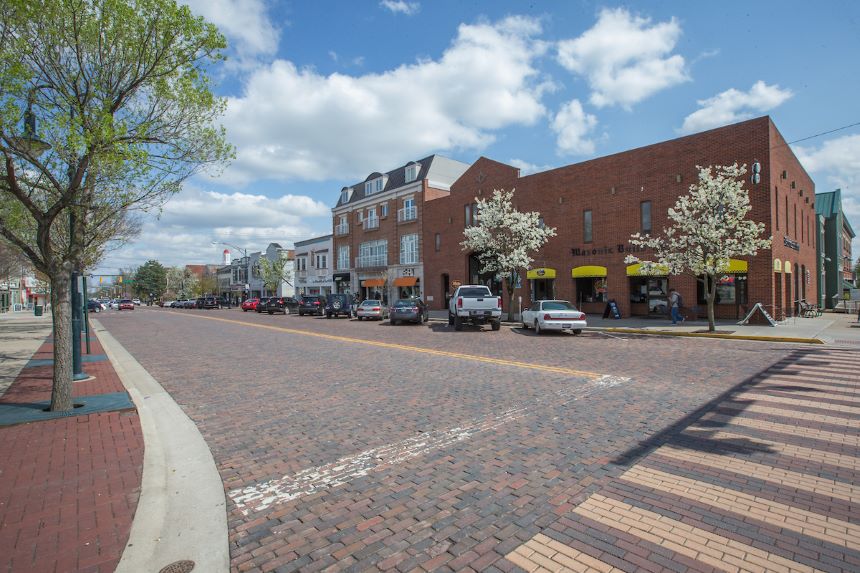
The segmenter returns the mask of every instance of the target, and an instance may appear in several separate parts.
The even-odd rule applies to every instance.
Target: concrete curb
[[[117,373],[137,406],[144,438],[145,448],[141,493],[129,540],[116,571],[122,573],[156,572],[175,561],[190,560],[195,562],[195,571],[221,573],[229,572],[229,551],[224,487],[210,451],[197,427],[163,388],[104,328],[99,322],[94,320],[92,324]]]
[[[713,338],[729,340],[738,340],[772,342],[800,343],[811,344],[825,344],[821,339],[813,338],[779,337],[709,333],[704,333],[668,331],[660,331],[643,329],[621,328],[612,327],[610,328],[600,328],[590,327],[585,330],[619,333],[664,336],[687,337],[702,338]]]
[[[669,331],[615,327],[585,327],[583,331],[600,332],[608,332],[624,334],[632,334],[658,336],[691,337],[698,338],[713,338],[717,339],[791,343],[810,344],[826,344],[823,340],[816,338],[794,337],[779,337],[748,335],[734,335],[714,333],[701,333],[681,331]],[[523,325],[518,322],[512,322],[502,321],[501,326],[511,328],[519,328]],[[444,319],[432,318],[428,321],[443,324],[448,322]]]

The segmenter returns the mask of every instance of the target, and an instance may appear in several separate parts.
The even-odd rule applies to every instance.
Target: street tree
[[[771,238],[761,238],[766,225],[746,218],[751,209],[748,191],[744,188],[743,176],[747,173],[746,166],[735,164],[727,166],[698,167],[698,181],[690,186],[688,194],[682,195],[668,211],[669,225],[657,236],[634,234],[629,241],[631,245],[653,250],[653,256],[647,260],[631,254],[624,259],[628,263],[641,263],[644,273],[667,271],[671,274],[690,274],[703,284],[707,306],[709,331],[715,331],[714,308],[717,278],[726,272],[731,258],[756,255],[758,250],[770,248]]]
[[[55,344],[51,411],[72,409],[71,272],[92,267],[113,241],[128,240],[131,213],[154,209],[180,190],[183,181],[204,169],[222,167],[232,154],[222,127],[215,124],[227,104],[210,91],[209,70],[221,58],[226,42],[216,28],[172,0],[5,0],[0,7],[0,234],[20,249],[51,282]]]
[[[153,260],[149,260],[137,269],[134,279],[134,290],[140,297],[144,297],[148,299],[160,299],[166,289],[166,269],[157,261]]]
[[[293,276],[292,267],[285,251],[278,251],[276,259],[270,261],[268,257],[263,256],[259,258],[259,268],[260,276],[266,289],[271,293],[277,294],[279,287],[285,283],[292,286]]]
[[[494,190],[493,195],[490,199],[477,199],[477,224],[466,228],[464,232],[465,240],[461,242],[463,250],[475,253],[481,265],[480,273],[495,273],[504,279],[508,298],[508,319],[513,321],[513,297],[519,275],[528,269],[533,261],[532,255],[540,249],[551,237],[556,235],[556,229],[544,226],[539,212],[520,212],[513,204],[514,191]]]

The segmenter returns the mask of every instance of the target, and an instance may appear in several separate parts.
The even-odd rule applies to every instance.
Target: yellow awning
[[[535,269],[531,269],[527,271],[527,279],[531,280],[534,279],[556,279],[556,269],[552,268],[537,268]]]
[[[748,273],[748,262],[743,260],[730,259],[728,269],[724,272],[731,273]]]
[[[792,274],[792,264],[788,261],[787,260],[784,264],[784,272],[787,274]]]
[[[773,260],[773,271],[775,272],[782,273],[782,261],[778,258]]]
[[[626,272],[627,276],[668,276],[668,267],[664,265],[657,265],[649,272],[644,271],[640,262],[626,266]]]
[[[605,277],[607,276],[607,271],[606,267],[600,266],[582,266],[573,268],[571,273],[573,278]]]

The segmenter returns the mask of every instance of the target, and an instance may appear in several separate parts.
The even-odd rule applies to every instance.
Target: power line
[[[833,133],[856,126],[860,126],[860,122],[850,124],[827,131],[819,133],[806,137],[789,142],[783,145],[791,145],[800,142],[826,135]],[[773,146],[778,148],[779,146]]]

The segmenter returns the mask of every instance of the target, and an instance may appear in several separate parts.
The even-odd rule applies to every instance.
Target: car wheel
[[[542,332],[538,320],[536,319],[534,323],[534,327],[535,333],[536,335],[540,335]]]
[[[326,313],[325,315],[326,319],[330,319],[331,318],[331,314],[330,313]]]
[[[274,313],[274,311],[268,311],[269,316],[270,315],[273,315]]]
[[[247,309],[243,309],[245,308],[241,309],[244,311],[242,312],[246,312],[249,310]]]
[[[448,318],[448,324],[449,326],[454,324],[454,320],[453,315],[449,313]]]
[[[363,319],[363,317],[359,316],[356,318],[360,321],[364,320]]]
[[[396,326],[398,324],[398,320],[392,319],[390,319],[390,323],[392,326]]]
[[[492,321],[491,323],[491,327],[493,331],[497,331],[500,330],[500,325],[501,327],[500,320],[497,321]]]
[[[573,332],[574,335],[576,336],[581,334],[582,333],[582,329],[574,329]]]
[[[462,320],[459,316],[455,316],[454,318],[454,322],[453,323],[455,331],[461,331],[462,329]]]

